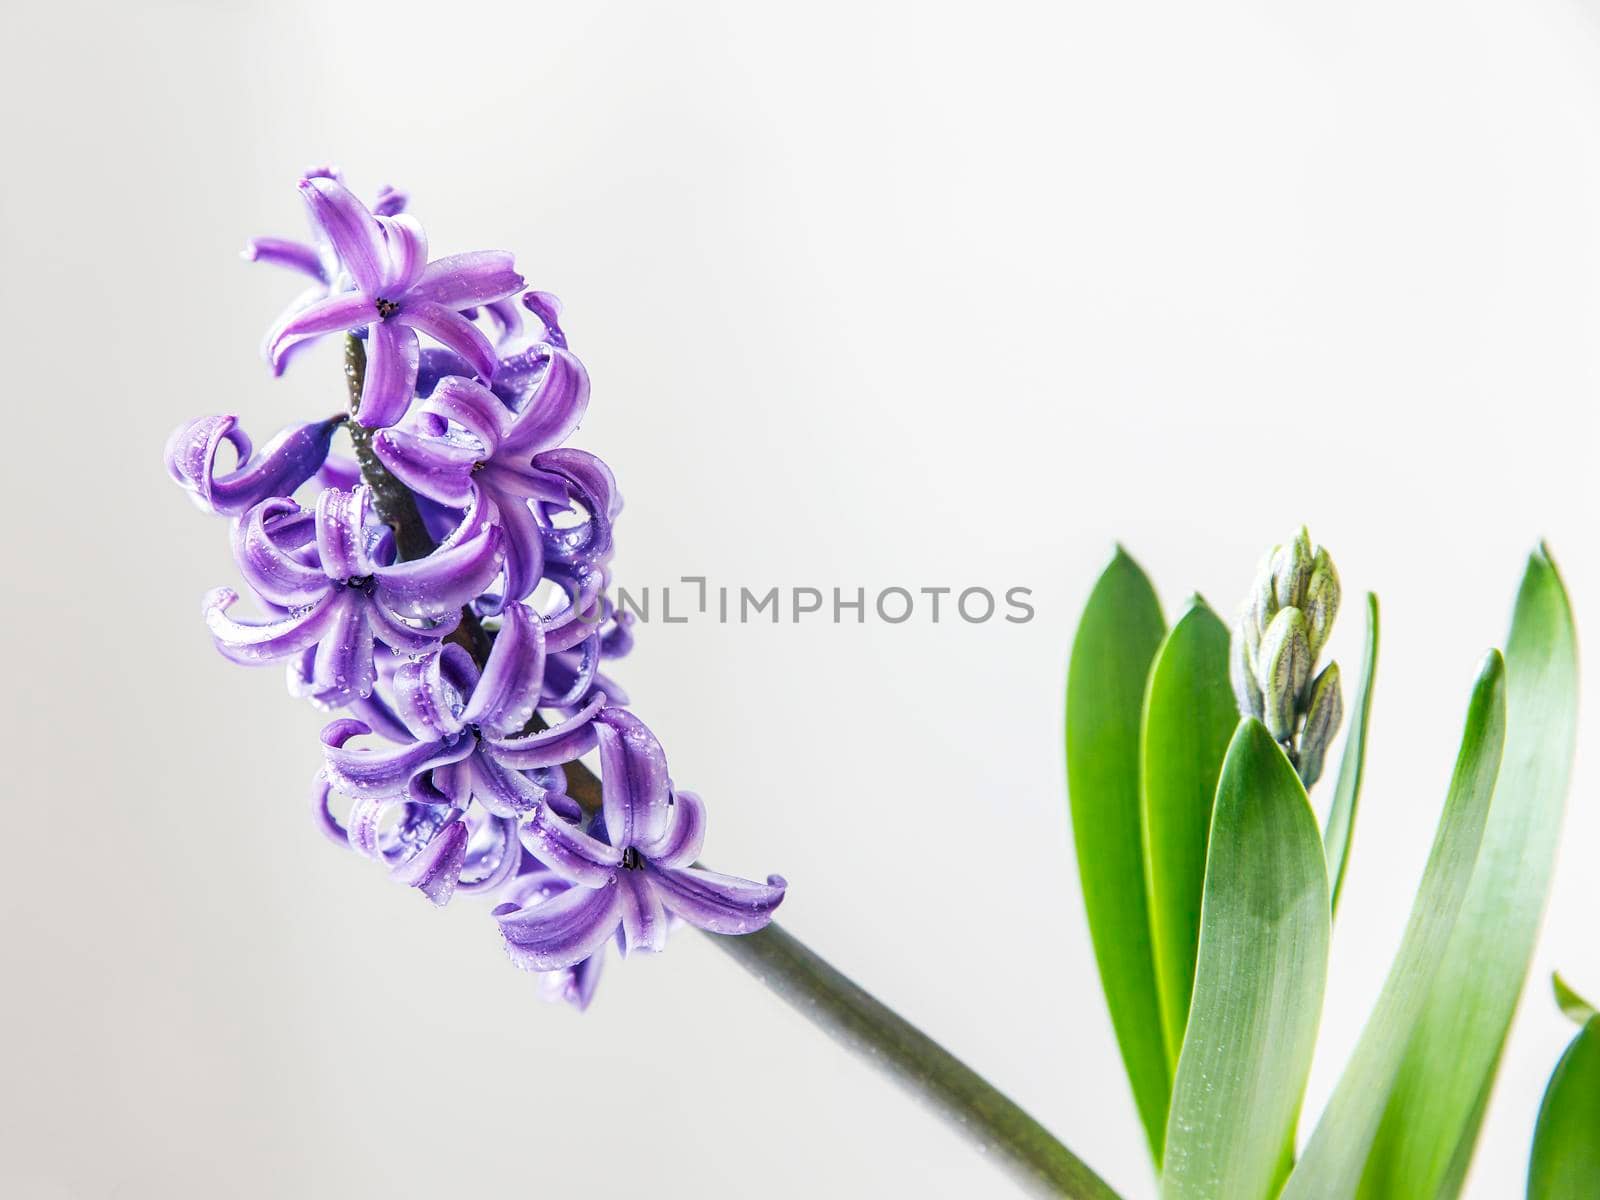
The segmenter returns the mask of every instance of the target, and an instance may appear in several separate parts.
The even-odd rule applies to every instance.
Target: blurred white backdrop
[[[1336,555],[1349,595],[1377,589],[1387,617],[1368,776],[1307,1114],[1321,1106],[1377,992],[1429,845],[1478,656],[1502,637],[1526,550],[1548,536],[1590,638],[1600,636],[1600,553],[1593,467],[1600,366],[1600,32],[1596,5],[1569,0],[1014,4],[275,4],[53,4],[11,14],[4,49],[3,294],[12,438],[5,468],[10,836],[0,1016],[0,1191],[29,1198],[515,1194],[1002,1197],[1009,1184],[964,1144],[774,1001],[695,934],[610,972],[588,1016],[542,1005],[470,897],[441,913],[319,837],[303,803],[320,717],[284,696],[279,674],[228,667],[210,648],[196,611],[203,590],[232,579],[223,524],[194,512],[161,472],[162,439],[191,414],[234,410],[257,436],[341,402],[332,345],[273,382],[255,350],[294,282],[236,257],[246,235],[301,230],[296,173],[331,159],[364,195],[384,181],[408,188],[439,252],[507,246],[535,286],[558,292],[595,395],[577,442],[612,463],[627,498],[617,576],[635,586],[700,574],[736,586],[1030,586],[1038,614],[1030,624],[647,625],[623,676],[683,782],[714,806],[708,857],[731,871],[788,875],[785,924],[1009,1091],[1131,1198],[1154,1194],[1077,899],[1059,750],[1065,650],[1082,601],[1117,538],[1147,566],[1172,611],[1195,589],[1230,613],[1262,548],[1304,522]],[[1473,1197],[1519,1195],[1534,1111],[1569,1029],[1546,994],[1551,967],[1600,993],[1596,717],[1590,707],[1550,915],[1477,1158]],[[1352,664],[1361,634],[1352,608],[1333,649]]]

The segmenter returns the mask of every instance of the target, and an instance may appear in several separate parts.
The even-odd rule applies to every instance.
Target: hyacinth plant
[[[1169,631],[1151,581],[1120,549],[1092,592],[1070,654],[1066,739],[1069,792],[1082,889],[1105,998],[1164,1198],[1231,1200],[1454,1197],[1461,1192],[1531,959],[1550,881],[1576,739],[1577,655],[1571,611],[1561,579],[1543,547],[1529,558],[1506,643],[1484,659],[1469,701],[1463,737],[1429,858],[1392,968],[1326,1108],[1311,1122],[1301,1112],[1321,1012],[1330,942],[1362,787],[1378,642],[1378,600],[1366,596],[1367,633],[1342,758],[1320,823],[1310,799],[1346,713],[1338,664],[1318,665],[1340,606],[1340,584],[1330,556],[1304,532],[1268,553],[1231,629],[1197,596]],[[1600,1195],[1600,1020],[1558,980],[1561,1007],[1584,1027],[1558,1066],[1538,1118],[1526,1190],[1535,1199]]]
[[[569,345],[555,297],[526,287],[510,253],[490,251],[434,259],[402,192],[384,188],[369,209],[331,168],[300,179],[310,240],[253,239],[244,256],[301,274],[308,283],[267,334],[263,354],[277,373],[319,338],[343,339],[345,396],[339,412],[286,428],[257,450],[232,415],[206,416],[180,427],[167,443],[167,471],[201,509],[225,518],[243,591],[221,586],[204,597],[203,617],[218,651],[236,663],[282,669],[291,694],[329,713],[310,792],[313,822],[334,842],[437,905],[480,895],[512,963],[538,975],[546,997],[587,1008],[608,957],[660,951],[679,925],[698,928],[809,1019],[930,1103],[1038,1196],[1116,1197],[1096,1172],[995,1088],[772,922],[788,884],[719,874],[700,864],[709,808],[670,774],[664,750],[611,674],[633,643],[629,618],[609,598],[621,493],[602,459],[570,443],[589,402],[589,376]],[[1095,589],[1072,652],[1067,719],[1069,793],[1085,903],[1111,1016],[1166,1196],[1445,1196],[1459,1185],[1532,946],[1566,788],[1575,686],[1571,620],[1558,576],[1542,553],[1530,563],[1505,656],[1491,654],[1474,693],[1460,760],[1405,945],[1344,1080],[1296,1163],[1295,1129],[1320,1004],[1329,928],[1355,821],[1376,652],[1376,605],[1333,800],[1320,833],[1308,803],[1344,717],[1338,666],[1316,667],[1340,605],[1333,562],[1304,535],[1270,555],[1232,634],[1198,599],[1169,634],[1146,577],[1120,552]],[[1585,1025],[1551,1081],[1530,1172],[1530,1196],[1572,1196],[1571,1180],[1592,1180],[1600,1020],[1563,985],[1562,1006]]]

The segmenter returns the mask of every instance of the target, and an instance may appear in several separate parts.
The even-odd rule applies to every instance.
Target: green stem
[[[776,924],[746,936],[710,936],[712,943],[735,959],[767,987],[830,1036],[893,1078],[974,1140],[981,1152],[994,1153],[1002,1165],[1035,1196],[1117,1200],[1117,1193],[1025,1111],[928,1036],[869,994]]]
[[[941,1046],[870,995],[778,926],[771,925],[755,934],[711,937],[711,941],[738,961],[772,991],[845,1046],[857,1052],[926,1101],[970,1137],[983,1152],[994,1151],[1008,1170],[1035,1195],[1083,1200],[1119,1200],[1116,1193],[1034,1119]],[[366,363],[363,342],[348,335],[344,354],[350,416],[347,425],[364,482],[370,487],[378,516],[393,529],[400,558],[407,560],[424,557],[435,548],[412,493],[386,469],[371,447],[372,430],[356,421]],[[566,764],[567,793],[588,812],[601,809],[601,781],[580,761]],[[459,641],[482,666],[493,638],[468,607],[453,640]],[[529,728],[544,727],[536,713]]]

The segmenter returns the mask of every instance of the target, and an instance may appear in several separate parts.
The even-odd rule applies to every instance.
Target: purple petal
[[[459,818],[452,818],[437,830],[429,841],[407,860],[392,869],[391,874],[397,881],[419,889],[437,906],[445,906],[456,889],[463,866],[468,838],[467,828]]]
[[[467,723],[456,713],[458,693],[448,685],[441,673],[442,652],[437,651],[407,662],[396,671],[391,685],[394,697],[393,706],[395,714],[416,739],[423,741],[442,739],[460,733]]]
[[[471,831],[467,845],[458,890],[464,894],[487,892],[497,890],[514,875],[524,859],[514,821],[491,817],[478,823],[477,829]]]
[[[313,777],[310,792],[310,799],[313,815],[323,833],[332,841],[342,847],[347,846],[347,834],[345,829],[332,814],[329,803],[333,789],[324,771],[319,768]]]
[[[548,798],[548,791],[516,769],[504,766],[484,752],[480,743],[479,752],[464,762],[469,779],[470,794],[487,812],[501,818],[519,818],[536,809]]]
[[[497,450],[506,427],[513,419],[502,400],[487,388],[468,378],[457,375],[441,379],[421,409],[455,422],[481,443],[483,451],[478,457],[483,460],[491,459]]]
[[[604,946],[596,953],[564,970],[544,973],[541,980],[541,989],[545,999],[568,1003],[581,1012],[586,1011],[592,1000],[601,977],[604,960]]]
[[[368,521],[371,505],[371,489],[361,486],[347,492],[334,489],[325,490],[317,497],[315,514],[317,552],[323,569],[329,578],[343,581],[365,577],[373,573],[374,567],[368,551]]]
[[[305,512],[292,500],[273,498],[257,504],[235,523],[231,531],[235,561],[247,584],[264,599],[286,608],[300,608],[312,603],[333,585],[314,556],[308,563],[305,541],[306,528],[312,524]]]
[[[248,261],[268,263],[300,272],[323,284],[329,282],[318,248],[304,242],[268,237],[250,239],[241,255]]]
[[[404,415],[412,400],[418,368],[418,344],[415,332],[393,321],[381,321],[371,326],[367,346],[367,359],[357,420],[367,428],[383,428],[392,425]]]
[[[623,861],[623,852],[591,836],[556,813],[551,805],[541,805],[521,823],[519,833],[522,844],[531,855],[551,870],[574,884],[592,888],[606,886]]]
[[[261,665],[299,653],[319,642],[338,615],[341,593],[333,588],[308,609],[280,619],[257,624],[239,622],[225,614],[238,599],[238,594],[230,588],[217,588],[207,595],[203,604],[204,615],[218,649],[229,660],[242,665]]]
[[[624,709],[607,707],[594,720],[601,765],[604,819],[611,843],[621,849],[659,841],[666,829],[669,799],[669,779],[665,757],[659,742],[644,724]]]
[[[409,198],[407,193],[386,184],[380,187],[372,210],[375,215],[380,217],[397,215],[405,210]]]
[[[336,706],[343,705],[353,698],[370,695],[376,677],[371,630],[366,617],[371,604],[365,598],[347,590],[336,600],[336,610],[327,631],[319,642],[313,662],[311,681],[318,702]]]
[[[369,296],[375,296],[383,279],[387,256],[383,231],[370,211],[345,186],[330,178],[304,178],[298,186],[314,223],[323,230],[339,259],[348,270],[359,288]]]
[[[734,935],[751,933],[767,925],[784,896],[787,884],[780,876],[769,876],[766,885],[697,868],[665,870],[652,865],[644,867],[666,908],[689,923],[709,932]]]
[[[652,881],[642,870],[626,870],[618,874],[618,885],[621,890],[621,918],[624,937],[623,955],[636,951],[659,952],[665,948],[668,929],[667,913]]]
[[[499,362],[492,345],[480,330],[459,314],[437,303],[409,298],[392,320],[412,327],[436,340],[465,359],[475,372],[486,380],[492,379]]]
[[[336,721],[324,729],[324,758],[330,783],[348,795],[369,798],[391,798],[404,795],[407,785],[414,776],[438,766],[458,761],[473,751],[475,744],[471,737],[459,737],[452,742],[438,741],[415,743],[406,746],[365,749],[347,749],[342,742],[335,743],[328,740],[336,733],[348,737],[347,727]]]
[[[542,627],[536,617],[521,603],[513,603],[505,609],[501,628],[496,636],[479,681],[462,715],[462,721],[480,726],[491,735],[506,736],[521,731],[534,714],[542,687],[545,656]]]
[[[420,224],[410,215],[399,215],[392,217],[377,217],[377,222],[384,235],[386,268],[380,292],[386,297],[395,299],[408,292],[421,275],[427,264],[427,238]]]
[[[604,706],[605,696],[597,696],[582,710],[567,720],[546,730],[516,738],[500,738],[487,736],[483,739],[484,751],[503,766],[527,769],[555,766],[576,760],[595,746],[594,718]]]
[[[638,846],[639,852],[660,869],[673,869],[687,867],[697,859],[703,847],[707,821],[705,806],[696,794],[689,792],[675,792],[665,831],[658,841]]]
[[[409,293],[409,297],[437,303],[453,310],[500,300],[521,290],[525,281],[515,270],[513,254],[502,251],[479,251],[451,256],[429,263]]]
[[[559,321],[559,316],[562,308],[559,298],[548,292],[536,291],[529,291],[521,297],[522,304],[544,325],[544,340],[554,346],[565,348],[568,343]]]
[[[596,952],[616,930],[620,919],[620,889],[613,884],[597,889],[577,887],[528,907],[509,912],[495,911],[511,960],[524,968],[542,971],[555,970],[570,966]]]
[[[542,578],[544,562],[544,541],[542,532],[526,500],[491,489],[488,493],[499,515],[504,574],[504,602],[523,600],[533,593]],[[491,476],[492,468],[479,474]]]
[[[382,604],[370,605],[369,618],[376,638],[395,650],[409,654],[424,653],[438,648],[440,641],[451,634],[460,623],[461,611],[454,610],[422,627],[416,627],[389,612]]]
[[[251,444],[232,415],[201,418],[177,429],[166,445],[166,465],[172,478],[187,489],[200,507],[219,514],[236,515],[270,496],[288,496],[316,473],[326,459],[334,432],[343,418],[289,427],[277,434],[258,454],[251,455]],[[233,447],[238,463],[231,472],[218,476],[216,468],[216,454],[225,440]]]
[[[358,292],[351,291],[317,301],[286,315],[268,335],[267,346],[268,357],[275,370],[281,371],[286,353],[297,344],[313,337],[365,327],[379,319],[376,307],[370,299]]]
[[[546,556],[559,562],[595,564],[608,559],[612,548],[612,524],[621,507],[621,499],[609,468],[593,455],[575,449],[556,449],[537,454],[532,461],[535,467],[558,475],[567,481],[571,497],[586,512],[583,521],[567,527],[545,529]]]
[[[590,387],[587,372],[579,361],[566,350],[548,346],[549,361],[539,383],[507,432],[505,448],[506,455],[531,454],[556,446],[575,430],[586,412]]]
[[[473,474],[481,454],[475,447],[457,444],[435,437],[421,436],[407,429],[387,428],[379,431],[371,438],[374,452],[392,474],[412,490],[448,506],[464,509],[471,503],[474,487]]]
[[[407,617],[441,617],[458,608],[482,592],[500,571],[503,558],[498,531],[491,522],[492,504],[484,504],[476,497],[472,508],[467,511],[457,529],[425,558],[376,568],[372,572],[377,598],[395,612]]]
[[[597,676],[600,657],[600,636],[597,629],[574,650],[565,651],[552,656],[546,670],[546,692],[541,702],[548,707],[563,709],[583,703],[585,697],[590,694]]]

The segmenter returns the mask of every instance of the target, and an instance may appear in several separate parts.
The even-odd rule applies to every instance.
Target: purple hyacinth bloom
[[[534,809],[561,783],[556,768],[585,754],[595,745],[591,722],[607,699],[596,693],[567,719],[548,729],[523,733],[542,701],[549,646],[542,621],[524,605],[514,603],[505,610],[503,623],[481,672],[461,647],[448,644],[397,667],[391,685],[393,715],[410,737],[396,746],[350,747],[348,741],[373,731],[369,723],[348,718],[332,722],[323,731],[325,771],[334,788],[359,800],[399,801],[466,808],[473,800],[497,817],[516,818]],[[558,646],[575,631],[564,625],[551,640]]]
[[[357,420],[370,427],[388,427],[402,416],[412,400],[418,369],[418,333],[425,334],[459,354],[485,381],[493,378],[498,362],[493,344],[460,310],[498,300],[521,291],[524,282],[507,251],[472,252],[427,262],[427,239],[420,225],[408,215],[376,216],[337,180],[323,177],[303,179],[299,188],[318,227],[324,232],[354,290],[338,290],[289,314],[269,335],[269,361],[280,372],[286,355],[294,347],[332,332],[365,330],[367,362]]]
[[[603,968],[606,946],[602,946],[591,955],[567,967],[540,973],[540,989],[545,1000],[569,1003],[581,1012],[587,1009],[595,994]],[[561,895],[576,885],[525,855],[522,873],[511,879],[496,897],[500,902],[495,909],[496,915],[532,907]],[[581,810],[566,797],[553,796],[548,803],[570,805],[569,811],[575,820]]]
[[[450,507],[465,507],[480,491],[498,508],[506,548],[505,599],[521,600],[530,594],[543,576],[545,536],[529,502],[567,508],[569,475],[558,458],[554,470],[540,469],[541,453],[553,449],[574,430],[583,416],[588,398],[588,378],[580,363],[566,351],[549,346],[547,368],[520,411],[513,412],[487,387],[457,375],[442,379],[406,423],[379,431],[373,438],[373,449],[391,473],[418,494]],[[603,486],[614,491],[608,474]]]
[[[344,417],[285,428],[256,453],[234,414],[202,417],[177,428],[168,440],[164,454],[169,475],[189,492],[198,507],[217,514],[237,515],[269,497],[288,496],[319,472],[328,458],[332,437]],[[232,470],[219,475],[216,459],[224,442],[232,448],[237,463]]]
[[[592,720],[602,768],[603,802],[601,837],[585,831],[555,804],[540,805],[520,825],[526,851],[575,887],[563,893],[520,908],[503,905],[495,910],[511,958],[520,965],[544,972],[569,967],[593,954],[621,930],[623,952],[664,948],[669,913],[711,933],[746,934],[765,927],[783,898],[787,883],[772,875],[764,885],[694,867],[705,833],[705,810],[697,795],[673,791],[660,745],[643,723],[624,709],[607,707]]]
[[[235,561],[252,591],[283,614],[259,625],[240,622],[226,614],[239,595],[230,588],[217,588],[207,596],[203,611],[219,650],[232,661],[251,666],[282,660],[315,648],[308,693],[324,704],[340,704],[370,693],[376,677],[373,640],[407,654],[428,651],[457,625],[460,610],[501,571],[500,535],[485,505],[466,512],[458,528],[427,558],[396,563],[389,530],[373,519],[369,488],[324,490],[310,511],[287,499],[267,499],[251,509],[234,524]]]

